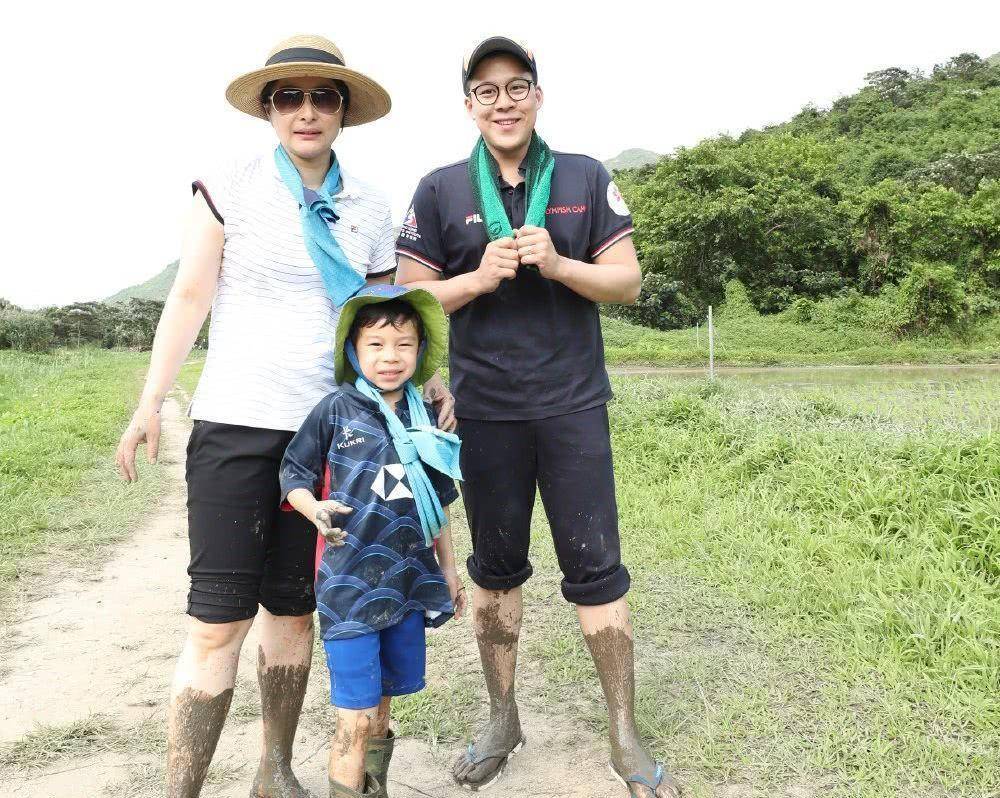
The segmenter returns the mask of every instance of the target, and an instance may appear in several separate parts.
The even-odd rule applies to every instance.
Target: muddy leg
[[[293,744],[309,675],[313,642],[313,615],[295,616],[274,616],[262,607],[259,612],[260,641],[257,672],[261,692],[263,732],[261,760],[251,793],[252,798],[307,798],[310,794],[297,780],[291,769]]]
[[[205,776],[218,742],[231,703],[240,648],[251,625],[251,620],[219,624],[210,624],[191,618],[188,635],[175,671],[168,714],[167,798],[196,798],[200,793]]]
[[[365,781],[365,758],[369,739],[377,722],[378,706],[359,710],[337,708],[336,713],[337,721],[336,730],[331,741],[329,765],[329,778],[332,786],[335,783],[352,790],[360,791],[364,789]]]
[[[644,747],[637,731],[634,709],[634,641],[627,602],[624,597],[608,604],[596,606],[576,605],[582,630],[596,667],[608,707],[612,760],[618,772],[627,776],[639,774],[650,779],[657,765]],[[680,793],[666,777],[655,794],[657,798],[673,798]],[[652,794],[647,787],[632,785],[633,795],[642,798]]]
[[[490,721],[476,736],[473,746],[476,754],[506,753],[518,744],[522,736],[514,687],[518,643],[523,611],[522,589],[518,587],[508,591],[492,591],[476,586],[473,595],[474,622],[484,675],[490,700]],[[459,755],[453,766],[453,777],[461,783],[476,784],[488,779],[497,766],[497,759],[492,757],[475,765],[466,751]]]
[[[365,762],[365,769],[377,782],[379,786],[378,798],[388,798],[388,774],[395,744],[395,738],[390,728],[391,722],[391,696],[382,696],[376,715],[367,747]]]

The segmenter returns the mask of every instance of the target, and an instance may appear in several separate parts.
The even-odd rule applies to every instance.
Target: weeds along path
[[[96,798],[103,795],[142,798],[162,795],[166,707],[173,666],[184,637],[187,551],[184,477],[184,453],[189,427],[175,398],[164,405],[164,435],[160,458],[168,488],[150,507],[132,538],[110,550],[101,562],[74,562],[72,541],[67,541],[65,565],[26,587],[17,617],[0,635],[0,782],[8,785],[3,794],[18,798]],[[430,634],[428,690],[400,705],[400,741],[393,762],[389,788],[394,798],[468,795],[451,782],[448,765],[469,734],[484,719],[485,694],[468,619]],[[522,644],[520,694],[528,746],[520,753],[496,790],[497,794],[592,797],[623,794],[605,769],[606,745],[548,698],[540,666],[530,658],[531,645]],[[203,795],[246,798],[259,751],[259,698],[255,679],[256,639],[252,630],[242,657],[233,706]],[[328,704],[328,678],[318,650],[296,745],[296,770],[302,781],[318,796],[326,795],[326,763],[332,716]],[[458,538],[467,546],[464,517],[458,516]]]

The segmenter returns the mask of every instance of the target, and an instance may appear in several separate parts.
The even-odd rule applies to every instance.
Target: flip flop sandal
[[[494,785],[502,775],[512,757],[522,749],[526,743],[526,738],[522,735],[517,744],[506,753],[484,754],[477,754],[474,749],[474,745],[470,743],[467,751],[469,760],[472,764],[477,765],[491,759],[497,760],[497,766],[494,771],[487,776],[485,781],[473,782],[455,780],[458,785],[472,791],[483,791]]]
[[[609,762],[608,767],[617,780],[628,790],[630,797],[633,793],[630,784],[637,784],[647,787],[655,797],[656,791],[664,782],[677,798],[681,798],[683,794],[680,786],[673,777],[666,773],[662,763],[657,763],[652,780],[646,778],[638,773],[626,778],[615,768],[614,764]]]

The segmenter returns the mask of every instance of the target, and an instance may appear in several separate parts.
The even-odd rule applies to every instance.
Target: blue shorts
[[[379,631],[356,637],[323,641],[331,680],[331,705],[346,709],[363,709],[378,706],[383,696],[399,696],[419,692],[425,685],[426,648],[424,614],[412,611],[398,624]]]

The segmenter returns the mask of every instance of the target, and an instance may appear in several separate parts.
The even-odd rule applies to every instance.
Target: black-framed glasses
[[[507,95],[512,101],[517,102],[526,99],[530,91],[533,81],[522,78],[515,78],[507,82],[503,89]],[[494,105],[500,95],[500,87],[492,83],[482,83],[470,91],[482,105]]]
[[[299,88],[285,87],[274,90],[266,100],[265,105],[269,104],[280,114],[286,115],[297,112],[303,105],[307,94],[313,107],[318,112],[324,114],[335,114],[340,110],[343,104],[343,98],[339,91],[333,88],[323,87],[306,91]]]

